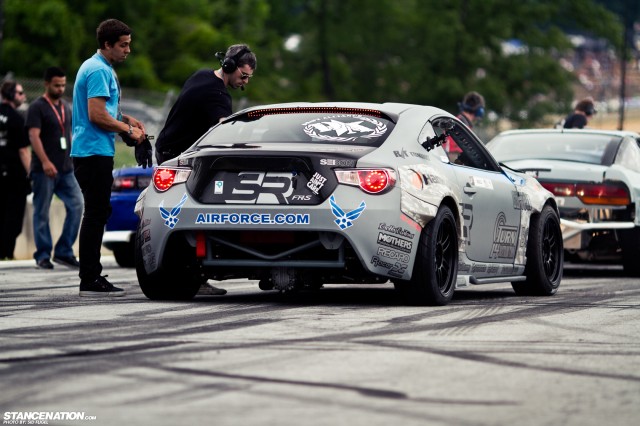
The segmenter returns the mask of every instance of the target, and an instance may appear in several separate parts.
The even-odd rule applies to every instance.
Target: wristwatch
[[[131,137],[133,133],[133,126],[130,124],[128,124],[129,126],[129,127],[128,133]]]

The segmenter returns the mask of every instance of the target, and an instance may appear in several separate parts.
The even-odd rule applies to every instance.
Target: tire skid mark
[[[157,366],[156,368],[163,371],[172,372],[181,375],[186,374],[201,377],[212,377],[268,383],[276,384],[295,385],[308,387],[323,388],[351,391],[359,394],[365,396],[377,398],[396,399],[408,399],[407,393],[383,389],[347,385],[336,383],[317,382],[294,380],[260,376],[226,373],[207,370],[192,369],[192,368]]]
[[[259,318],[266,318],[275,313],[298,308],[294,306],[272,306],[258,305],[246,307],[242,306],[232,310],[218,310],[217,305],[211,305],[211,312],[204,312],[183,318],[178,317],[164,318],[158,318],[155,324],[161,330],[164,323],[172,328],[171,334],[178,332],[196,330],[201,327],[210,326],[221,319],[225,321],[222,325],[227,324],[233,317],[252,316]],[[95,323],[87,324],[80,324],[74,322],[66,324],[52,324],[48,326],[36,326],[18,327],[2,330],[3,335],[17,335],[34,333],[40,335],[61,335],[68,334],[73,336],[77,335],[79,330],[83,328],[91,329],[95,328]],[[101,328],[110,331],[128,329],[135,329],[149,321],[146,311],[142,312],[138,312],[130,314],[134,318],[123,323],[120,316],[111,320],[103,320],[99,322]],[[174,305],[176,310],[184,309],[187,304]],[[119,306],[127,301],[118,301]],[[141,337],[149,337],[148,332]],[[275,318],[269,321],[279,321]],[[70,307],[65,304],[64,308]],[[172,306],[169,302],[167,306]],[[169,310],[164,308],[164,312]],[[163,333],[165,331],[157,331]]]
[[[391,348],[399,350],[410,350],[459,359],[467,361],[472,361],[504,367],[511,367],[531,370],[543,372],[557,373],[576,376],[591,377],[636,382],[640,382],[640,376],[625,375],[612,373],[592,372],[575,369],[560,367],[540,366],[530,365],[522,362],[500,359],[490,356],[468,351],[450,350],[427,348],[397,343],[390,343],[382,341],[360,341],[364,344],[370,344],[377,347],[379,346]]]
[[[607,305],[605,300],[617,297],[616,287],[625,288],[622,284],[605,291],[605,287],[596,289],[595,295],[586,290],[579,298],[587,300],[575,302],[569,293],[549,299],[525,299],[520,303],[512,303],[520,298],[514,297],[497,305],[486,306],[479,303],[455,304],[418,314],[409,315],[409,322],[402,321],[402,317],[396,317],[390,322],[382,321],[379,329],[354,332],[343,332],[299,339],[257,341],[214,346],[217,348],[230,349],[269,347],[287,345],[294,346],[314,342],[343,342],[347,340],[354,342],[363,339],[423,332],[450,332],[455,334],[456,330],[468,330],[496,322],[544,317],[550,314],[563,314],[589,309],[609,309],[613,306],[626,308],[631,305]],[[219,332],[287,320],[285,316],[288,310],[308,307],[315,308],[328,298],[333,299],[340,296],[329,293],[322,296],[321,301],[311,306],[299,303],[283,302],[275,297],[266,297],[262,294],[240,295],[220,303],[211,304],[212,312],[201,313],[183,318],[159,318],[154,324],[154,330],[123,336],[130,331],[137,331],[149,320],[143,316],[126,322],[121,322],[120,317],[113,320],[99,321],[100,329],[108,334],[115,334],[111,339],[114,344],[147,341],[154,339],[174,339],[187,333],[193,334]],[[5,351],[32,348],[31,337],[48,336],[50,347],[63,351],[70,346],[78,346],[104,343],[104,337],[95,334],[95,323],[76,323],[62,325],[56,324],[49,326],[15,328],[2,331],[5,336],[25,338],[23,343],[4,347]],[[467,312],[464,318],[440,324],[414,324],[417,320],[454,313],[480,307],[476,312]],[[332,305],[326,309],[340,309],[338,314],[364,308],[359,306]],[[252,300],[252,305],[238,308],[238,301]],[[193,303],[177,305],[166,303],[177,310],[182,306],[192,307]],[[118,301],[118,303],[140,303],[139,299]],[[17,357],[14,362],[25,362],[30,359]],[[87,305],[96,301],[82,303],[71,300],[79,305]],[[497,312],[507,307],[511,308],[509,312]],[[64,307],[68,307],[69,300],[65,300]],[[243,317],[244,321],[232,320]],[[227,308],[220,312],[220,306]],[[222,318],[224,323],[216,324]]]
[[[326,388],[354,392],[367,397],[381,398],[399,400],[397,399],[420,402],[439,404],[462,405],[476,405],[480,406],[493,405],[497,406],[512,405],[519,405],[519,403],[514,401],[503,401],[459,399],[431,398],[411,398],[405,393],[391,390],[367,387],[346,385],[338,383],[296,380],[250,375],[227,373],[216,371],[179,367],[156,366],[155,369],[176,374],[180,377],[183,375],[195,375],[199,377],[211,377],[245,381],[256,383],[267,383],[300,386],[318,388]]]
[[[202,333],[209,333],[219,331],[225,331],[236,330],[278,322],[278,320],[253,318],[218,324],[210,324],[194,326],[192,328],[180,331],[180,336],[185,331],[190,335]],[[119,344],[123,345],[152,339],[175,338],[177,330],[172,331],[153,334],[148,333],[132,335],[117,339],[117,336],[113,336],[111,341],[114,345]],[[64,352],[70,344],[75,347],[80,346],[89,346],[93,344],[103,344],[105,340],[99,337],[87,336],[87,338],[83,340],[74,339],[72,342],[62,341],[56,338],[55,345],[51,344],[47,345],[47,349],[57,349]],[[27,339],[22,344],[2,347],[5,352],[23,350],[27,350],[33,347],[33,343]],[[7,362],[18,362],[39,361],[40,356],[30,357],[0,358],[0,363]],[[92,355],[102,355],[102,353],[111,353],[106,350],[90,351],[80,351],[79,354],[83,356]],[[67,354],[44,355],[44,359],[56,359]],[[116,325],[106,332],[109,334],[122,328]],[[76,356],[76,351],[67,352],[69,356]],[[130,345],[126,347],[135,348],[137,345]],[[105,332],[104,328],[100,329]],[[162,334],[163,338],[158,334]],[[86,327],[90,329],[93,327]]]
[[[492,306],[480,306],[476,309],[469,309],[465,316],[461,320],[459,324],[447,329],[443,329],[437,334],[445,336],[458,336],[466,334],[476,329],[481,325],[476,320],[489,317],[498,314],[504,308],[501,306],[490,305]]]
[[[306,338],[279,340],[268,340],[260,342],[246,342],[219,346],[228,349],[252,348],[276,346],[286,344],[291,345],[312,342],[336,342],[352,341],[356,342],[360,339],[367,339],[384,336],[393,336],[424,332],[443,332],[465,326],[478,327],[490,323],[547,316],[551,314],[562,314],[578,311],[585,308],[566,307],[562,305],[546,305],[544,306],[532,306],[512,312],[498,313],[469,320],[459,319],[439,324],[385,324],[376,330],[365,330],[357,332],[343,332]],[[195,326],[193,318],[183,320],[185,327],[180,327],[180,320],[172,318],[166,320],[171,329],[165,332],[161,323],[156,324],[157,330],[143,333],[138,333],[117,339],[121,342],[137,342],[141,340],[158,339],[169,339],[179,334],[188,333],[192,335],[217,331],[223,332],[233,328],[240,328],[244,326],[252,326],[279,321],[270,318],[255,321],[251,319],[215,324],[216,319],[201,313]],[[79,341],[75,339],[81,329],[94,330],[95,324],[76,324],[65,325],[68,335],[74,338],[73,345],[89,345],[95,343],[103,343],[104,339],[100,336],[94,336],[90,332],[84,339]],[[100,325],[101,329],[110,334],[114,332],[127,333],[120,321],[112,320]],[[58,333],[60,326],[51,327],[51,336],[55,336],[56,346],[65,348],[68,344]],[[28,328],[35,336],[47,332],[47,327]],[[125,327],[137,329],[140,323],[136,322]],[[32,344],[26,340],[24,344],[28,348]],[[18,334],[13,329],[11,334]],[[13,346],[13,351],[19,347]],[[114,341],[118,337],[113,335]],[[12,348],[3,348],[7,351]]]
[[[30,362],[49,361],[72,358],[92,356],[98,356],[118,354],[143,351],[154,349],[165,348],[184,344],[184,342],[177,343],[173,342],[152,342],[134,345],[114,347],[105,349],[90,349],[71,351],[63,353],[42,355],[37,355],[26,357],[14,357],[0,358],[0,363],[19,363]]]

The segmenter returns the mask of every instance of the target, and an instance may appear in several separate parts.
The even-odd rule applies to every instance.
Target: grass
[[[114,167],[115,169],[123,167],[136,166],[136,162],[133,147],[129,147],[125,144],[117,136],[115,146]]]

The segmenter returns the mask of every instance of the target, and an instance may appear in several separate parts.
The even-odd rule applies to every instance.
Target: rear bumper
[[[106,231],[104,234],[102,243],[104,247],[108,249],[112,249],[112,247],[122,244],[127,244],[134,240],[133,239],[135,232],[133,231]]]
[[[570,221],[572,220],[561,219],[561,227],[563,235],[564,248],[567,249],[581,250],[587,248],[589,244],[589,238],[583,238],[583,233],[586,231],[590,233],[601,231],[612,231],[632,229],[636,227],[635,223],[631,221],[625,222],[596,222],[594,223]]]
[[[563,232],[563,240],[566,240],[586,230],[608,230],[631,229],[635,227],[635,223],[631,221],[627,222],[607,222],[589,223],[577,222],[564,219],[561,219],[561,225]]]
[[[164,263],[187,262],[195,255],[185,251],[185,247],[175,242],[184,240],[191,249],[196,250],[198,239],[204,237],[204,254],[195,258],[201,265],[212,269],[228,268],[250,274],[271,270],[275,267],[296,268],[308,270],[333,269],[343,271],[351,261],[360,263],[357,269],[373,275],[408,280],[410,276],[421,232],[419,225],[400,211],[400,189],[396,188],[382,195],[370,195],[352,187],[343,186],[322,203],[313,205],[225,204],[205,205],[191,199],[182,185],[162,193],[148,189],[137,210],[142,212],[139,247],[147,274],[152,274]],[[275,239],[271,245],[259,240],[264,236],[266,241],[281,233],[284,240]]]

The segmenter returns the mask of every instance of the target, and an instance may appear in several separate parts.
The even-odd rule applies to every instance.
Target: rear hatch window
[[[254,110],[238,116],[211,129],[196,145],[200,148],[217,145],[245,144],[294,143],[351,144],[378,148],[390,134],[394,126],[392,119],[380,111],[348,108],[334,108],[304,107],[302,108],[285,108]]]

